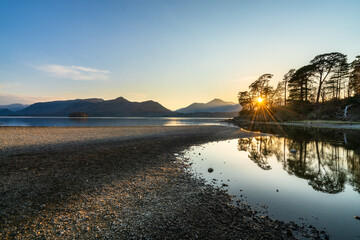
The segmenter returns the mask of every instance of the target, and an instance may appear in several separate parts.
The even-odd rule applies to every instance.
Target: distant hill
[[[0,109],[0,116],[10,116],[14,115],[14,112],[13,112],[8,109]]]
[[[20,108],[25,105],[18,104],[6,105],[13,107],[13,109],[19,108],[21,109],[12,111],[8,109],[0,109],[0,116],[57,116],[66,117],[73,113],[78,113],[80,112],[86,114],[90,117],[232,117],[237,116],[237,112],[241,110],[241,105],[230,102],[226,102],[219,99],[215,99],[207,103],[195,103],[185,108],[180,109],[175,112],[169,110],[157,102],[152,101],[136,102],[132,102],[122,97],[110,100],[104,100],[99,98],[81,99],[46,102],[41,102],[33,104],[24,108]]]
[[[61,101],[45,102],[41,102],[33,104],[27,107],[26,108],[16,112],[17,115],[26,116],[69,116],[64,113],[64,110],[72,104],[82,100],[67,100],[65,101]]]
[[[187,117],[204,118],[233,118],[239,115],[239,113],[237,112],[197,112],[195,113],[176,113],[176,117]]]
[[[238,104],[231,102],[226,102],[220,99],[213,99],[213,100],[207,103],[194,103],[184,108],[179,109],[175,112],[187,114],[192,113],[210,113],[231,112],[236,112],[241,111],[242,107]]]
[[[95,98],[91,99],[80,99],[63,101],[59,101],[36,103],[16,112],[16,115],[29,116],[67,116],[71,113],[78,112],[82,112],[87,114],[91,117],[106,117],[110,116],[117,117],[144,117],[167,116],[174,116],[173,112],[167,109],[160,104],[154,101],[136,102],[131,102],[121,97],[115,99],[106,101],[102,99]]]
[[[28,106],[30,105],[18,104],[20,103],[14,103],[16,104],[4,105],[0,105],[0,109],[7,109],[11,111],[18,111],[23,109],[27,107]]]

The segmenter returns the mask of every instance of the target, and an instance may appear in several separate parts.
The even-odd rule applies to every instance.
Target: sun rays
[[[272,110],[267,106],[265,99],[260,96],[259,97],[255,99],[254,103],[255,107],[250,126],[250,130],[252,130],[254,124],[258,122],[262,122],[266,124],[266,125],[269,130],[269,123],[271,122],[278,126],[283,133],[286,134],[285,132],[279,123],[280,122],[282,122],[281,118]]]

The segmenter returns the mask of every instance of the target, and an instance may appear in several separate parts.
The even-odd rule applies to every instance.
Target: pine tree
[[[295,71],[295,72],[289,81],[288,84],[290,94],[289,95],[289,99],[292,101],[308,101],[309,99],[311,87],[312,82],[311,77],[313,77],[313,65],[307,65]]]
[[[356,95],[360,95],[360,56],[357,56],[355,60],[351,63],[350,67],[351,67],[349,78],[349,86],[350,92],[352,92]]]

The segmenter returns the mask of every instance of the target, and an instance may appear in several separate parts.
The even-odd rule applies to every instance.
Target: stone
[[[296,153],[298,151],[295,149],[290,149],[290,151],[289,149],[290,153]]]

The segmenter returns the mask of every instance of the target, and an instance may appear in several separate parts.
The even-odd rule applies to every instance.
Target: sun
[[[259,96],[257,100],[257,101],[260,105],[262,103],[264,99]]]

